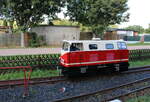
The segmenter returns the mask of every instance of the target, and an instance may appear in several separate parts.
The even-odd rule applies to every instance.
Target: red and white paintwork
[[[106,40],[96,41],[88,40],[82,41],[78,40],[80,41],[65,41],[63,42],[67,42],[71,45],[73,43],[83,43],[83,50],[81,51],[65,51],[62,49],[60,58],[60,62],[61,66],[68,68],[71,67],[88,66],[94,65],[98,65],[114,63],[128,62],[128,57],[129,53],[128,49],[119,49],[117,45],[117,42],[123,42],[125,41],[115,40]],[[88,47],[89,44],[96,44],[98,45],[98,49],[94,50],[90,50]],[[112,44],[114,45],[114,49],[107,49],[105,48],[105,44]]]
[[[61,65],[65,67],[71,67],[84,66],[91,65],[104,64],[117,63],[124,62],[128,62],[128,50],[104,50],[102,51],[84,51],[70,52],[66,53],[61,56]]]

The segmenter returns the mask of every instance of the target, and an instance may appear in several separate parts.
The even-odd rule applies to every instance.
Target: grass
[[[59,71],[57,70],[44,70],[36,69],[38,70],[34,70],[31,74],[31,78],[37,78],[44,77],[57,76],[59,75]],[[0,74],[0,80],[8,80],[19,79],[23,79],[24,77],[24,72],[22,71],[16,72],[18,71],[15,72],[3,74]]]
[[[150,94],[148,94],[144,96],[141,96],[134,98],[129,99],[125,102],[150,102]]]
[[[143,60],[145,61],[141,61],[129,62],[130,66],[130,67],[134,67],[141,66],[150,65],[150,60]]]
[[[38,70],[33,70],[33,72],[31,74],[31,78],[47,77],[54,76],[58,76],[59,74],[59,70],[52,70],[44,69],[46,70],[36,69]],[[7,80],[20,79],[24,77],[24,72],[22,71],[18,71],[20,72],[15,71],[15,72],[3,74],[0,74],[0,80]],[[145,60],[143,61],[130,62],[130,67],[142,66],[149,65],[150,65],[149,61],[150,63],[150,60]]]
[[[150,45],[150,43],[137,43],[133,44],[126,44],[129,46],[139,46],[148,45],[146,46]]]

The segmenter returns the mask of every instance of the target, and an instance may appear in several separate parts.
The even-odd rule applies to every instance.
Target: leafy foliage
[[[145,28],[145,33],[149,33],[150,35],[150,28],[146,29]]]
[[[4,8],[5,2],[4,1],[6,0],[0,0],[0,16],[2,16],[2,11]]]
[[[80,31],[89,32],[91,31],[90,27],[84,26],[82,26],[84,25],[78,22],[75,22],[67,20],[63,19],[65,20],[54,20],[51,22],[55,25],[59,25],[72,26],[80,26]]]
[[[39,35],[39,36],[34,32],[28,32],[29,36],[30,36],[29,45],[31,47],[37,47],[41,46],[46,45],[46,43],[45,39],[43,35]]]
[[[3,4],[5,8],[1,13],[6,17],[4,18],[8,18],[17,22],[17,24],[21,29],[22,31],[26,31],[27,29],[28,28],[29,28],[44,20],[44,15],[47,15],[49,19],[50,23],[52,21],[50,20],[57,18],[56,13],[59,13],[61,10],[62,5],[63,7],[64,1],[62,0],[5,0],[5,3]]]
[[[77,21],[83,24],[84,25],[89,26],[91,27],[93,32],[97,34],[102,33],[103,30],[109,25],[111,25],[122,22],[127,21],[128,19],[129,14],[127,12],[125,15],[125,13],[128,9],[127,4],[127,0],[67,0],[67,11],[66,16],[69,16],[70,18],[70,20]]]
[[[129,26],[125,28],[127,29],[134,30],[141,34],[142,33],[144,33],[144,28],[142,26],[138,25],[132,25],[134,26]]]
[[[146,30],[145,28],[145,33],[149,33],[150,35],[150,23],[149,26]]]
[[[60,25],[73,26],[79,26],[79,23],[78,22],[74,22],[67,20],[54,20],[51,22],[55,25]]]

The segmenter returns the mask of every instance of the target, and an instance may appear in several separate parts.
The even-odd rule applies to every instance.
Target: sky
[[[145,28],[148,28],[150,23],[150,0],[128,0],[128,5],[129,9],[128,12],[130,13],[130,17],[129,22],[123,23],[120,25],[118,26],[122,27],[126,27],[130,25],[139,25]]]
[[[122,23],[118,26],[121,28],[122,28],[132,25],[139,25],[145,28],[148,28],[150,23],[150,0],[128,0],[128,4],[127,2],[129,9],[127,12],[131,14],[130,15],[129,22]],[[57,15],[61,18],[64,18],[63,13],[61,13]]]

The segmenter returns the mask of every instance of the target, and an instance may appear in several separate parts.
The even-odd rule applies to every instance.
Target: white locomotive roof
[[[64,44],[62,49],[61,52],[63,55],[65,52],[69,52],[71,48],[72,47],[70,47],[72,43],[83,43],[81,44],[77,44],[76,48],[77,47],[79,49],[81,50],[79,51],[90,51],[105,50],[112,50],[123,49],[127,49],[127,48],[126,44],[123,44],[122,42],[126,43],[124,42],[126,41],[120,40],[97,40],[99,41],[91,40],[62,40],[64,41],[62,42],[67,42],[65,46],[65,43]],[[66,48],[67,48],[67,50],[63,50]],[[67,44],[68,42],[69,44],[69,45]],[[96,48],[95,46],[96,44]]]

